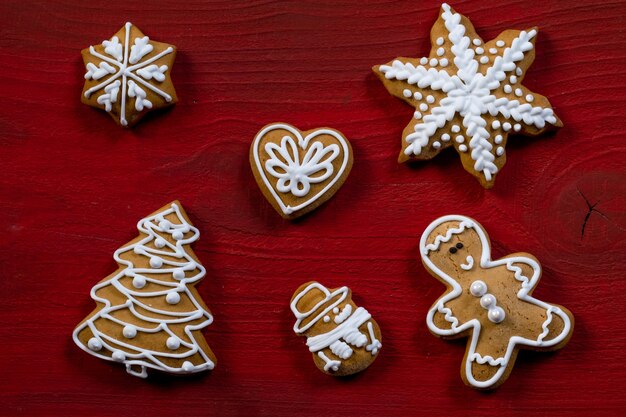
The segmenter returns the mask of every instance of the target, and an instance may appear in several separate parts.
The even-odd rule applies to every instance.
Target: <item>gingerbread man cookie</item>
[[[212,323],[213,317],[195,288],[206,272],[189,246],[199,238],[199,230],[192,225],[179,202],[175,201],[140,221],[137,226],[141,235],[113,253],[119,268],[92,288],[91,295],[98,307],[82,321],[73,332],[73,340],[83,350],[98,358],[125,364],[128,374],[145,378],[148,368],[173,374],[188,374],[213,369],[216,359],[200,330]]]
[[[115,122],[124,127],[131,127],[141,119],[148,111],[173,105],[178,101],[170,76],[171,70],[176,54],[176,48],[172,45],[153,41],[146,36],[135,26],[128,22],[110,40],[104,40],[101,44],[84,49],[82,55],[86,70],[82,102],[92,107],[103,109],[111,115]]]
[[[351,291],[346,286],[331,291],[318,282],[309,282],[299,287],[294,294],[291,301],[291,309],[297,319],[293,329],[297,335],[307,336],[307,345],[312,353],[315,364],[322,371],[333,376],[345,376],[360,372],[365,369],[374,361],[382,346],[380,328],[365,308],[356,306],[351,297]]]
[[[558,350],[567,343],[573,331],[574,317],[565,307],[545,302],[533,297],[532,293],[541,277],[541,266],[531,254],[517,253],[492,261],[489,238],[480,224],[474,220],[464,216],[450,215],[435,220],[424,232],[420,241],[420,251],[423,264],[432,275],[446,285],[447,290],[433,305],[427,314],[427,326],[432,333],[443,338],[469,337],[461,374],[466,384],[479,389],[493,388],[503,383],[512,371],[519,349],[544,350]]]
[[[416,108],[413,117],[403,132],[399,163],[410,159],[429,160],[446,148],[454,147],[459,154],[464,168],[478,179],[485,188],[491,188],[498,173],[506,161],[505,148],[509,133],[538,135],[549,129],[561,127],[562,123],[555,114],[547,98],[531,91],[521,83],[535,56],[534,45],[538,31],[536,27],[526,30],[506,30],[492,40],[486,43],[479,37],[470,21],[443,3],[440,14],[431,31],[432,48],[429,56],[420,58],[397,58],[390,62],[373,68],[389,92]]]

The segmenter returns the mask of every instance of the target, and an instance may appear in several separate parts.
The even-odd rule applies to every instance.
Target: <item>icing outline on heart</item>
[[[285,215],[290,215],[313,203],[326,193],[342,176],[348,164],[349,158],[349,148],[346,139],[336,131],[325,128],[318,129],[303,137],[300,131],[294,127],[283,123],[278,123],[269,125],[264,128],[256,135],[253,147],[253,156],[258,172],[264,183]],[[259,145],[264,136],[271,131],[280,129],[288,131],[296,139],[300,148],[305,151],[311,140],[320,135],[329,135],[336,139],[341,145],[344,153],[342,164],[332,179],[325,187],[312,197],[304,202],[294,207],[285,204],[276,191],[270,182],[260,161],[259,154]]]

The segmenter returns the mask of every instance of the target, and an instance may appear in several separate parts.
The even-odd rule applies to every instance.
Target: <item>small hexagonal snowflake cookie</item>
[[[84,87],[81,100],[84,104],[107,111],[117,123],[124,127],[130,127],[137,123],[148,111],[162,108],[175,104],[178,100],[170,76],[171,71],[176,54],[176,48],[172,45],[153,41],[136,27],[130,23],[126,23],[114,36],[98,45],[87,48],[81,52],[86,69]]]

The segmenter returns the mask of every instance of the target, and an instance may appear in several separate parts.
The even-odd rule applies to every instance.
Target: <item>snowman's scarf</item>
[[[359,332],[358,328],[364,323],[371,319],[371,316],[367,310],[362,307],[358,307],[350,317],[348,318],[341,324],[329,332],[311,337],[307,338],[307,345],[311,352],[316,352],[326,348],[336,341],[345,337],[355,332]]]

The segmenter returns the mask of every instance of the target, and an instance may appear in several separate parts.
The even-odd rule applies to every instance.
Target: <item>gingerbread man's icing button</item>
[[[555,350],[565,346],[572,333],[575,318],[565,307],[540,300],[531,295],[540,278],[541,268],[538,261],[530,254],[516,253],[497,260],[491,259],[491,249],[488,235],[479,223],[468,217],[457,215],[449,215],[436,220],[427,227],[420,240],[420,252],[423,264],[432,275],[446,285],[447,290],[433,305],[427,314],[427,326],[432,333],[443,338],[470,337],[461,374],[465,383],[476,388],[493,388],[504,382],[512,370],[519,349],[546,350]]]
[[[356,306],[351,298],[351,290],[346,287],[330,290],[318,282],[310,282],[300,286],[293,296],[291,302],[291,309],[296,318],[293,329],[295,333],[307,337],[307,344],[317,367],[325,373],[337,376],[343,376],[352,374],[362,371],[374,361],[382,346],[380,327],[365,308]]]

